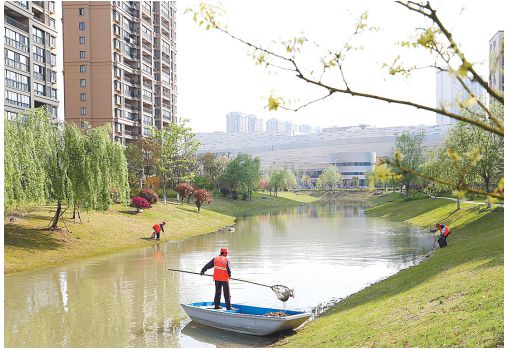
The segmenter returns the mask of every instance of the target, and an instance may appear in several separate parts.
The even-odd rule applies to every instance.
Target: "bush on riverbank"
[[[483,207],[469,204],[459,211],[455,211],[455,202],[425,199],[410,201],[394,201],[368,210],[369,214],[406,222],[428,228],[439,221],[449,225],[453,231],[446,248],[436,250],[432,257],[419,265],[402,271],[396,275],[375,284],[347,298],[307,325],[295,335],[283,340],[276,345],[283,347],[495,347],[504,344],[503,243],[503,213],[501,209],[487,210]]]

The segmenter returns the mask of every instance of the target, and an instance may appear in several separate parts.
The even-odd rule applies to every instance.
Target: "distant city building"
[[[198,155],[209,152],[219,155],[224,155],[231,158],[240,153],[246,153],[259,158],[261,163],[261,170],[265,175],[277,168],[285,168],[309,175],[314,183],[323,170],[331,164],[336,165],[346,181],[343,185],[351,185],[354,177],[358,177],[361,186],[365,184],[365,173],[373,168],[377,157],[392,156],[396,137],[405,131],[412,133],[417,133],[421,131],[425,133],[425,147],[435,147],[442,144],[449,126],[411,126],[379,128],[364,125],[351,127],[335,127],[323,129],[321,133],[311,133],[292,136],[280,131],[269,131],[257,134],[231,134],[222,132],[206,133],[198,133],[197,137],[201,143]]]
[[[289,135],[294,135],[297,129],[297,125],[296,125],[289,121],[284,121],[283,124],[283,130],[281,130]]]
[[[298,130],[300,133],[307,134],[312,132],[312,126],[305,124],[301,125],[299,125]]]
[[[266,121],[266,131],[273,132],[284,132],[284,125],[280,120],[275,118],[271,118]]]
[[[504,92],[504,31],[498,31],[489,42],[489,86],[495,90]]]
[[[113,139],[122,144],[148,136],[152,127],[162,129],[177,121],[176,30],[176,9],[174,1],[62,1],[63,21],[65,88],[65,119],[82,127],[89,122],[93,127],[106,124],[113,125]]]
[[[243,113],[239,112],[231,112],[226,115],[227,128],[227,132],[229,133],[233,133],[246,132],[247,130],[247,126],[246,119]]]
[[[59,104],[58,95],[62,90],[58,91],[57,80],[57,39],[55,1],[7,1],[3,3],[4,9],[4,103],[5,118],[11,118],[17,114],[31,108],[44,107],[58,121],[57,109]]]
[[[263,131],[263,119],[251,114],[248,115],[241,112],[231,112],[226,115],[226,119],[227,125],[226,129],[228,133],[254,133]]]
[[[461,114],[461,110],[460,103],[467,100],[470,97],[468,93],[454,75],[444,71],[438,71],[436,74],[436,108],[443,108],[452,113]],[[482,99],[485,91],[481,85],[468,79],[465,79],[466,86],[478,97]],[[436,112],[436,125],[452,125],[458,121]]]
[[[251,114],[246,116],[247,122],[247,132],[262,132],[263,130],[263,119]]]

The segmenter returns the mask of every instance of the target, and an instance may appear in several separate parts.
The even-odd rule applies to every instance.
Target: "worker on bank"
[[[446,247],[447,245],[447,238],[451,232],[449,228],[446,225],[438,223],[435,226],[437,230],[436,234],[439,238],[438,237],[438,241],[440,248]]]
[[[229,259],[227,258],[228,252],[228,248],[220,248],[220,255],[214,258],[207,263],[202,269],[200,274],[203,275],[209,268],[214,268],[213,278],[215,282],[215,288],[214,309],[221,309],[220,303],[221,295],[221,291],[224,290],[224,296],[227,310],[232,310],[230,293],[229,286],[229,280],[231,276],[231,271]]]
[[[152,234],[151,238],[153,239],[156,237],[157,240],[160,240],[160,236],[161,230],[164,234],[164,225],[166,225],[166,221],[162,221],[161,223],[157,224],[156,223],[153,227],[154,232]]]

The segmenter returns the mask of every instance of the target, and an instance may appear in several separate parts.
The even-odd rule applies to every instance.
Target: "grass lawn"
[[[55,212],[55,206],[40,207],[30,211],[12,223],[4,218],[4,273],[8,274],[61,264],[80,258],[106,254],[117,251],[152,245],[153,241],[147,239],[151,234],[153,225],[165,219],[168,223],[165,229],[166,234],[161,234],[161,241],[184,239],[191,236],[213,232],[225,226],[234,224],[235,217],[239,216],[259,213],[277,208],[294,206],[316,199],[305,195],[283,194],[278,198],[268,196],[268,199],[255,198],[251,201],[235,200],[228,198],[216,197],[211,205],[203,206],[200,214],[192,203],[182,205],[174,203],[158,204],[137,215],[131,207],[124,205],[114,205],[110,210],[102,212],[81,212],[83,223],[74,224],[70,217],[70,213],[64,213],[64,219],[71,233],[66,232],[63,222],[59,222],[60,231],[49,231],[45,230]]]
[[[347,298],[304,327],[295,334],[284,339],[275,345],[282,347],[495,347],[504,345],[504,290],[503,213],[501,209],[487,210],[483,207],[465,204],[462,210],[456,212],[454,201],[423,199],[406,201],[395,199],[393,201],[368,210],[369,215],[382,216],[424,227],[431,227],[437,222],[443,222],[451,227],[452,232],[446,248],[436,250],[431,258],[416,266],[406,269]]]
[[[297,194],[290,192],[279,192],[277,197],[271,196],[267,193],[254,193],[252,199],[244,201],[240,199],[234,200],[220,196],[215,196],[212,204],[205,207],[210,210],[237,217],[259,214],[275,209],[290,207],[320,200],[318,198],[303,194]],[[263,199],[264,196],[267,199]]]

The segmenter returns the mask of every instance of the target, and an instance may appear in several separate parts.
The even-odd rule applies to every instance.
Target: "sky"
[[[198,8],[200,1],[178,2],[177,31],[178,118],[189,118],[191,127],[197,132],[226,131],[226,113],[236,111],[257,115],[265,120],[273,117],[295,123],[324,127],[366,124],[379,127],[426,124],[435,124],[435,114],[408,107],[339,94],[295,112],[279,110],[269,112],[266,107],[268,95],[282,96],[296,106],[325,95],[326,91],[303,82],[288,72],[274,72],[256,65],[247,47],[217,31],[207,31],[192,21],[192,16],[183,12],[188,8]],[[435,107],[435,73],[434,69],[418,70],[408,78],[390,76],[382,64],[392,62],[399,54],[406,65],[432,63],[422,51],[402,49],[395,43],[413,38],[416,28],[428,25],[429,21],[393,2],[384,0],[336,1],[265,0],[249,1],[224,0],[220,3],[225,13],[220,22],[227,24],[229,31],[246,40],[265,47],[273,41],[281,41],[303,35],[323,47],[336,50],[342,47],[353,31],[356,21],[363,12],[368,11],[368,25],[379,27],[380,31],[362,34],[355,43],[363,48],[348,55],[344,67],[349,86],[354,90],[412,101]],[[476,68],[484,77],[488,77],[488,41],[498,30],[504,30],[506,6],[502,0],[442,0],[431,2],[442,21],[460,44],[468,59],[477,64]],[[301,63],[309,71],[319,63],[319,54],[311,49],[305,51]],[[340,88],[342,80],[339,75],[333,75],[327,81]]]

